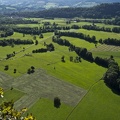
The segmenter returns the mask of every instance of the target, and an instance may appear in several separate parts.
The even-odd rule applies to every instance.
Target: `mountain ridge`
[[[45,9],[54,8],[69,7],[90,7],[103,3],[107,3],[120,2],[119,0],[73,0],[75,1],[71,0],[28,0],[30,1],[26,0],[19,0],[21,1],[11,0],[12,1],[8,0],[0,0],[0,5],[8,5],[18,7],[22,7],[31,8],[31,9],[36,7],[37,8]]]

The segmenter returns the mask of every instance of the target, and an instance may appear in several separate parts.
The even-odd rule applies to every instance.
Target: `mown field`
[[[34,105],[35,106],[32,106],[30,110],[28,110],[29,113],[33,113],[36,118],[36,119],[40,120],[38,119],[45,120],[57,120],[55,119],[60,120],[64,120],[66,119],[68,115],[71,111],[73,108],[73,107],[63,104],[59,107],[61,108],[55,108],[52,100],[41,98],[43,99],[38,100]]]
[[[119,104],[120,100],[120,96],[114,93],[107,87],[106,86],[103,81],[101,81],[99,82],[92,87],[88,93],[84,98],[78,105],[70,115],[68,118],[68,120],[76,120],[74,119],[79,120],[79,119],[86,120],[90,120],[88,119],[95,120],[109,120],[107,119],[112,120],[118,120],[120,119],[119,112],[120,109]]]
[[[120,118],[118,115],[120,106],[119,105],[120,99],[119,95],[112,92],[104,83],[101,79],[107,69],[97,65],[95,63],[91,63],[83,59],[82,58],[80,63],[70,62],[70,56],[74,58],[78,55],[74,52],[70,52],[66,46],[62,46],[52,42],[53,32],[43,34],[44,38],[40,39],[36,34],[36,38],[40,44],[36,45],[35,44],[31,45],[16,45],[13,47],[9,46],[5,47],[0,47],[0,71],[4,73],[13,77],[10,83],[12,85],[18,89],[24,89],[22,90],[29,95],[26,97],[30,97],[30,90],[36,88],[34,92],[36,92],[36,96],[32,95],[34,100],[38,95],[40,99],[35,100],[34,101],[27,112],[32,113],[36,116],[37,120],[76,120],[89,120],[87,119],[96,120],[94,119],[102,120],[108,120],[106,119],[115,120],[119,120]],[[50,75],[57,79],[61,81],[64,87],[67,83],[71,86],[76,86],[83,89],[85,91],[87,91],[86,95],[80,99],[78,105],[71,105],[64,102],[70,99],[70,94],[64,100],[62,96],[61,99],[62,103],[60,108],[55,108],[53,102],[53,96],[56,97],[53,89],[56,89],[50,80],[49,89],[45,89],[47,85]],[[112,54],[116,60],[120,65],[120,49],[119,47],[103,45],[98,44],[97,49],[94,44],[81,39],[71,37],[67,37],[63,36],[62,39],[67,39],[71,43],[78,47],[88,48],[87,50],[92,52],[94,57],[99,56],[105,58],[109,58]],[[101,32],[90,30],[79,29],[74,32],[80,32],[91,36],[95,35],[98,41],[100,38],[104,39],[109,37],[114,38],[120,39],[120,35],[115,33]],[[35,18],[34,20],[38,20],[40,24],[27,24],[29,25],[20,24],[16,26],[27,27],[25,26],[32,27],[41,27],[43,22],[50,22],[53,24],[54,22],[62,26],[66,26],[66,19],[58,19],[52,20]],[[51,52],[41,53],[32,53],[32,49],[33,50],[41,48],[45,48],[44,43],[45,41],[47,44],[52,43],[55,47],[55,51]],[[5,98],[10,98],[14,97],[15,101],[18,100],[18,104],[21,101],[17,99],[24,95],[14,90],[11,96],[8,93],[12,91],[5,92]],[[31,39],[34,41],[32,35],[25,35],[25,38],[22,34],[15,32],[14,35],[10,36],[4,39],[14,38],[17,39],[19,38],[22,39]],[[31,66],[35,66],[35,71],[34,75],[27,75],[27,71]],[[5,59],[7,54],[13,53],[13,51],[17,52],[15,56],[7,60]],[[69,26],[75,24],[79,25],[92,24],[88,22],[83,22],[77,23],[72,22]],[[113,27],[115,26],[105,25],[100,23],[96,25],[107,27]],[[61,91],[60,95],[65,93],[64,89],[63,92],[58,84],[59,91]],[[63,55],[65,58],[65,63],[61,62],[61,58]],[[46,83],[39,84],[42,79],[46,79]],[[6,72],[4,69],[7,64],[9,68]],[[40,69],[44,70],[46,73],[37,71]],[[45,96],[38,90],[44,91]],[[14,73],[14,69],[18,70]],[[0,38],[1,41],[4,38]],[[32,83],[32,78],[34,82]],[[15,105],[17,106],[17,101]],[[25,49],[23,52],[23,48]],[[57,83],[56,81],[55,87]],[[24,97],[20,99],[24,99]],[[29,91],[28,94],[27,90]],[[16,81],[19,80],[19,82]]]

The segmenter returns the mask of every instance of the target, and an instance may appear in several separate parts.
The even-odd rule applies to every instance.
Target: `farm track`
[[[49,75],[43,70],[41,69],[39,69],[35,71],[35,73],[28,75],[30,74],[25,74],[22,76],[14,79],[10,77],[8,77],[10,79],[6,79],[7,75],[0,73],[0,76],[6,76],[6,77],[2,77],[0,81],[0,84],[2,84],[2,87],[8,88],[12,87],[24,92],[25,94],[24,96],[17,101],[15,103],[15,109],[19,110],[23,108],[23,107],[27,107],[28,108],[32,106],[38,99],[43,98],[47,98],[53,100],[57,95],[61,100],[61,102],[72,106],[76,106],[78,103],[86,93],[87,91],[79,87],[75,86],[71,84],[56,78]],[[8,86],[6,87],[6,82]],[[4,80],[5,79],[7,80]]]

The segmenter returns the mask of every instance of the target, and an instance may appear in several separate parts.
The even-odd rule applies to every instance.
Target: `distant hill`
[[[21,7],[27,10],[29,9],[30,11],[30,9],[34,10],[41,9],[58,8],[65,7],[89,7],[97,5],[103,3],[107,3],[120,2],[120,0],[18,0],[20,1],[16,0],[0,0],[0,5],[8,5],[16,7],[20,7],[21,9]]]
[[[118,16],[120,16],[120,3],[103,3],[105,4],[101,4],[93,7],[87,8],[80,7],[74,8],[76,7],[62,8],[57,8],[51,9],[40,11],[32,11],[34,12],[27,11],[14,13],[10,14],[11,16],[26,17],[31,17],[35,18],[33,17],[48,18],[53,18],[57,17],[60,18],[70,18],[77,17],[92,18],[112,18]]]

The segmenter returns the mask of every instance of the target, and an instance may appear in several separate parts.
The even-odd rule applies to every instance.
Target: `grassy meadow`
[[[16,89],[12,89],[14,90],[8,90],[4,91],[4,97],[2,98],[0,98],[0,103],[7,102],[13,100],[11,101],[15,102],[21,98],[24,94],[24,93]]]
[[[92,36],[96,36],[96,40],[102,39],[113,38],[120,39],[120,34],[113,33],[109,32],[97,31],[91,30],[79,29],[78,32],[84,33],[84,34]]]
[[[13,47],[9,46],[5,47],[0,47],[0,71],[6,73],[14,78],[18,78],[26,74],[28,69],[33,66],[37,69],[43,69],[46,73],[59,79],[63,81],[74,85],[84,89],[88,92],[82,99],[77,106],[71,106],[67,104],[62,103],[60,108],[54,108],[53,100],[45,98],[40,99],[28,110],[26,114],[29,113],[33,113],[37,120],[41,119],[42,120],[80,120],[78,119],[85,120],[120,120],[119,113],[120,108],[119,104],[120,100],[120,96],[115,94],[106,86],[102,80],[100,80],[107,69],[97,65],[95,63],[91,63],[83,59],[82,58],[80,63],[70,62],[70,55],[75,59],[77,55],[75,52],[69,52],[68,47],[58,45],[57,43],[53,43],[52,40],[53,33],[52,32],[43,34],[44,38],[40,39],[36,34],[36,39],[39,43],[38,45],[32,44],[34,45],[16,45]],[[120,39],[120,35],[116,33],[113,33],[98,31],[79,29],[74,32],[80,32],[85,34],[89,34],[91,36],[95,35],[98,41],[100,38],[105,39],[109,37],[114,38]],[[61,19],[55,18],[54,20],[50,19],[34,18],[34,20],[39,21],[40,24],[22,24],[16,25],[22,27],[28,26],[26,27],[38,27],[43,25],[42,22],[50,22],[51,24],[56,23],[61,26],[66,26],[66,19]],[[77,38],[67,37],[64,36],[61,38],[69,40],[73,44],[78,47],[87,48],[88,52],[95,48],[95,45],[86,41]],[[103,51],[101,48],[101,51],[92,51],[94,57],[99,56],[105,58],[105,57],[109,58],[112,54],[116,60],[120,65],[120,58],[119,51]],[[10,101],[13,97],[14,102],[24,95],[24,94],[14,88],[12,91],[9,90],[5,92],[3,102],[5,99]],[[51,52],[41,53],[32,53],[32,51],[41,48],[45,48],[44,43],[45,41],[47,44],[52,43],[55,47],[55,51]],[[33,35],[26,35],[23,38],[23,34],[15,32],[13,35],[4,39],[8,39],[12,38],[17,39],[19,38],[24,40],[29,39],[33,40]],[[15,56],[7,60],[5,58],[7,54],[13,53],[13,51],[17,52]],[[76,23],[72,22],[70,25],[76,24],[80,26],[87,24],[90,25],[90,22],[82,22]],[[96,25],[107,27],[115,27],[112,25],[105,25],[100,23]],[[65,63],[61,62],[61,58],[63,55],[65,58]],[[6,72],[4,69],[7,64],[9,68]],[[17,69],[16,73],[14,73],[14,69]],[[1,37],[0,40],[4,40]],[[25,49],[23,52],[23,47]],[[2,102],[1,98],[0,102]]]
[[[78,105],[70,115],[68,118],[68,120],[80,120],[78,119],[85,120],[91,120],[89,119],[94,120],[119,120],[120,118],[119,113],[120,109],[119,104],[120,100],[120,96],[112,92],[110,88],[106,87],[106,86],[103,81],[101,81],[99,82],[93,86],[84,98]]]
[[[54,107],[54,104],[52,100],[42,98],[36,102],[31,108],[31,109],[28,110],[26,114],[28,113],[32,113],[36,118],[37,120],[41,119],[42,120],[57,120],[55,119],[60,120],[64,120],[66,119],[68,115],[71,111],[73,108],[73,107],[63,104],[61,104],[60,108],[58,108]]]

